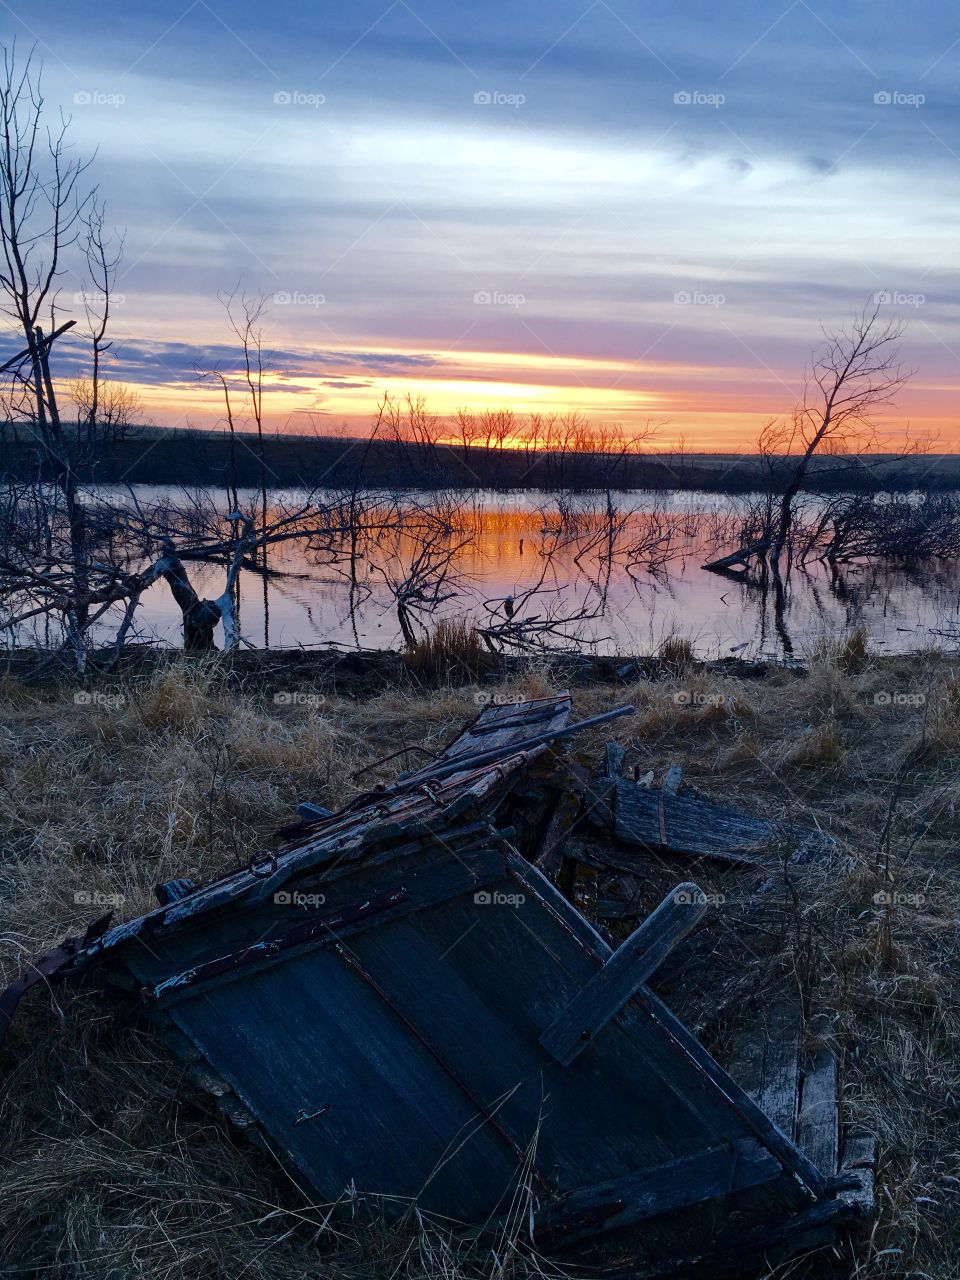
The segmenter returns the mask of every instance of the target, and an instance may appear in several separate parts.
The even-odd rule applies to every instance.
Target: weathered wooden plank
[[[210,996],[200,992],[170,1010],[178,1026],[198,1045],[213,1070],[230,1085],[242,1105],[256,1117],[274,1143],[325,1199],[336,1200],[345,1188],[422,1199],[422,1207],[459,1218],[487,1214],[519,1173],[516,1153],[487,1122],[480,1108],[436,1060],[428,1048],[407,1033],[379,996],[329,949],[304,955],[278,969],[260,971],[241,984],[231,983]],[[443,1179],[430,1176],[446,1161],[450,1161]]]
[[[566,840],[575,822],[582,803],[582,796],[575,791],[565,790],[558,796],[551,816],[544,833],[535,861],[537,866],[552,879],[555,879],[562,863]]]
[[[361,936],[352,945],[357,957],[424,1042],[450,1048],[469,1090],[487,1105],[518,1147],[535,1146],[535,1166],[548,1185],[538,1192],[568,1190],[582,1184],[586,1168],[603,1178],[627,1172],[644,1154],[663,1159],[673,1140],[667,1115],[649,1117],[653,1104],[624,1113],[623,1090],[629,1087],[631,1072],[618,1060],[591,1065],[581,1079],[573,1080],[536,1043],[537,1018],[572,994],[578,983],[509,918],[517,908],[491,900],[472,911],[461,900],[457,914],[430,910]],[[499,964],[490,965],[491,944],[498,946]],[[498,888],[506,893],[516,890],[507,879]],[[652,1093],[665,1096],[653,1083]],[[634,1076],[640,1065],[634,1057]]]
[[[368,894],[359,901],[344,903],[328,911],[324,902],[316,909],[299,910],[291,893],[289,903],[277,903],[268,924],[254,936],[254,940],[212,955],[145,988],[145,998],[169,1004],[201,986],[206,990],[246,976],[250,971],[271,967],[312,949],[354,936],[366,928],[380,926],[399,916],[418,911],[464,893],[476,892],[504,878],[504,860],[502,852],[484,847],[460,850],[453,859],[445,857],[421,863],[417,868],[391,872],[400,881],[391,888]],[[132,961],[135,971],[143,972],[142,956]],[[233,921],[229,936],[239,937]],[[216,942],[215,937],[207,942],[208,947]]]
[[[587,784],[585,795],[585,813],[592,823],[604,831],[612,829],[614,817],[614,798],[626,753],[625,749],[613,740],[605,744],[603,752]]]
[[[762,1008],[745,1031],[736,1038],[728,1069],[730,1073],[778,1127],[792,1139],[796,1134],[800,1079],[800,1060],[802,1040],[802,1013],[798,999],[783,998],[771,1006]]]
[[[813,1163],[828,1177],[832,1177],[838,1166],[839,1125],[837,1060],[828,1045],[819,1043],[802,1078],[796,1142]],[[814,1029],[819,1035],[823,1028],[818,1025]]]
[[[574,1060],[663,962],[673,947],[692,930],[707,911],[707,900],[699,887],[692,884],[683,884],[666,896],[656,909],[607,960],[603,967],[540,1036],[540,1042],[557,1061],[566,1066]]]
[[[661,789],[666,795],[673,796],[677,795],[681,786],[683,777],[683,771],[682,767],[675,765],[671,765],[667,770],[663,780]]]
[[[689,1156],[572,1192],[556,1204],[534,1215],[531,1240],[540,1250],[567,1245],[596,1234],[635,1224],[649,1218],[773,1181],[782,1173],[780,1163],[752,1137],[735,1142],[708,1148]]]
[[[678,1018],[648,988],[642,988],[633,999],[654,1016],[676,1045],[678,1050],[690,1056],[707,1077],[712,1080],[772,1153],[778,1156],[786,1170],[794,1175],[800,1183],[816,1196],[822,1195],[827,1185],[819,1171],[795,1145],[791,1137],[724,1072]]]
[[[671,794],[663,790],[650,790],[626,781],[617,785],[614,806],[614,831],[619,840],[656,851],[661,849],[698,856],[706,856],[733,863],[755,863],[760,855],[774,848],[785,836],[785,832],[775,823],[699,797]]]

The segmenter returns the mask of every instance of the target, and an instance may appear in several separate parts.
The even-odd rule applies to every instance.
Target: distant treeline
[[[618,453],[515,449],[344,438],[273,435],[264,439],[262,458],[256,436],[237,434],[231,456],[228,437],[212,432],[177,428],[171,431],[133,430],[101,454],[82,479],[107,483],[258,487],[264,473],[268,487],[434,487],[518,489],[664,489],[740,493],[783,488],[793,473],[795,458],[774,461],[756,456],[655,452]],[[821,492],[960,488],[960,455],[868,457],[823,457],[815,460],[806,488]],[[37,451],[28,441],[5,439],[0,445],[0,473],[23,480],[38,477]]]

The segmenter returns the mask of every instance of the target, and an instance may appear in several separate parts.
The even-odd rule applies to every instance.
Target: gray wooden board
[[[655,850],[661,849],[698,855],[730,855],[734,860],[749,859],[772,849],[790,833],[771,820],[754,817],[739,810],[698,797],[672,794],[640,787],[628,780],[617,784],[614,806],[614,834],[622,841]],[[660,820],[661,804],[666,840],[662,839]]]
[[[827,1176],[833,1176],[838,1166],[839,1128],[838,1095],[838,1075],[836,1058],[828,1046],[821,1044],[814,1050],[802,1080],[797,1132],[797,1143],[812,1162]]]
[[[674,946],[691,930],[707,911],[705,896],[695,884],[680,886],[665,898],[657,908],[621,945],[541,1035],[540,1042],[562,1065],[568,1065],[581,1053],[587,1050],[610,1019],[620,1012],[625,1004],[659,967]]]
[[[746,1028],[735,1040],[728,1071],[784,1133],[793,1139],[797,1130],[797,1113],[799,1097],[802,1018],[798,999],[785,998],[757,1011]]]
[[[725,1072],[675,1015],[652,991],[644,986],[634,997],[632,1004],[625,1007],[621,1020],[630,1027],[639,1010],[643,1010],[653,1021],[678,1055],[688,1060],[728,1103],[732,1109],[781,1161],[795,1183],[809,1193],[824,1194],[824,1179],[817,1169],[784,1133],[760,1109],[747,1091]],[[591,959],[595,965],[605,963],[613,951],[593,927],[540,872],[514,852],[507,854],[507,862],[512,874],[524,884],[532,897],[541,902]]]
[[[440,760],[425,763],[416,771],[402,776],[405,781],[421,775],[428,777],[432,769],[439,764],[493,749],[508,751],[511,745],[534,735],[564,726],[570,717],[570,694],[565,692],[552,697],[520,703],[487,706],[440,754]]]
[[[502,875],[503,854],[476,844],[479,832],[470,837],[474,844],[447,849],[440,845],[398,861],[374,862],[352,867],[349,875],[318,876],[292,883],[286,891],[292,900],[288,903],[269,900],[245,911],[235,910],[197,923],[196,927],[157,934],[128,944],[125,961],[139,979],[151,985],[173,974],[279,933],[317,914],[327,915],[366,896],[400,887],[407,889],[408,902],[393,910],[395,915],[420,908],[428,893],[458,892],[487,883],[492,876]],[[296,905],[294,894],[322,895],[325,901],[316,908]],[[372,916],[364,925],[375,923]]]
[[[722,1197],[772,1181],[781,1173],[781,1166],[754,1138],[707,1148],[689,1156],[570,1193],[562,1202],[534,1216],[533,1241],[542,1248],[554,1241],[567,1245],[603,1230],[612,1230],[642,1221],[647,1218]]]
[[[231,908],[238,902],[255,903],[271,896],[292,878],[323,863],[358,859],[373,843],[444,829],[462,812],[477,803],[489,809],[496,806],[500,792],[509,789],[513,779],[494,762],[476,773],[457,773],[442,779],[433,792],[442,798],[439,805],[431,795],[417,791],[418,782],[431,782],[431,771],[442,761],[481,751],[500,750],[508,758],[511,746],[532,735],[565,726],[569,717],[570,697],[565,692],[549,699],[485,709],[475,723],[489,725],[500,719],[517,721],[501,730],[473,738],[470,725],[445,749],[440,762],[434,761],[404,779],[404,794],[381,797],[372,794],[367,804],[314,826],[306,825],[300,842],[264,856],[261,867],[236,871],[144,916],[109,929],[79,957],[82,966],[95,962],[107,951],[127,945],[134,937],[145,936],[154,928],[165,929],[185,924],[200,914]],[[527,716],[534,721],[526,728]],[[523,757],[514,757],[515,766]]]
[[[322,949],[176,1005],[169,1016],[196,1043],[216,1072],[228,1082],[244,1106],[255,1115],[274,1142],[322,1195],[333,1199],[353,1183],[366,1192],[414,1197],[427,1187],[422,1203],[432,1210],[469,1221],[498,1204],[516,1176],[517,1156],[483,1121],[478,1108],[443,1071],[427,1048],[401,1030],[374,992],[333,953]],[[453,1170],[428,1185],[431,1175],[457,1147]],[[323,1115],[296,1125],[300,1112],[310,1115],[325,1108]]]

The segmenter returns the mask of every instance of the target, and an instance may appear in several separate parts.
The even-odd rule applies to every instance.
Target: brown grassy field
[[[684,645],[673,643],[658,680],[574,689],[576,719],[631,700],[638,712],[575,746],[590,758],[606,737],[616,736],[644,769],[682,762],[690,782],[710,795],[816,824],[836,842],[832,858],[779,868],[774,916],[753,917],[754,873],[643,862],[644,910],[655,905],[664,884],[693,877],[724,896],[711,927],[709,954],[672,973],[663,993],[718,1050],[743,1010],[775,978],[795,982],[831,1020],[831,1038],[845,1057],[845,1110],[880,1137],[879,1220],[855,1251],[824,1251],[776,1273],[803,1276],[960,1277],[960,988],[957,983],[960,880],[955,818],[960,796],[960,664],[934,653],[874,660],[857,637],[814,656],[804,677],[777,670],[757,680],[712,674],[691,665]],[[324,676],[285,684],[283,675],[229,682],[219,664],[171,658],[137,677],[77,694],[71,686],[29,688],[8,678],[0,690],[0,940],[5,981],[27,956],[78,930],[105,908],[89,904],[103,894],[125,919],[153,906],[153,884],[177,875],[209,879],[250,856],[305,797],[336,808],[357,791],[351,772],[409,742],[435,747],[475,712],[474,687],[404,687],[356,699],[336,693]],[[429,1276],[430,1280],[536,1274],[542,1264],[522,1252],[458,1249],[443,1229],[413,1217],[389,1230],[349,1203],[331,1217],[214,1118],[202,1095],[183,1083],[182,1068],[138,1030],[119,1027],[98,998],[61,989],[29,994],[0,1055],[0,1275],[121,1279]],[[542,695],[557,684],[547,664],[511,678],[508,692]],[[391,777],[397,762],[371,776]]]

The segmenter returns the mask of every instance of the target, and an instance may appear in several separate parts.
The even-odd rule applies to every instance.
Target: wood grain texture
[[[651,914],[610,957],[603,966],[543,1033],[539,1041],[560,1064],[567,1066],[591,1044],[597,1035],[663,962],[672,948],[694,928],[708,909],[705,896],[696,884],[683,884],[669,894]]]

